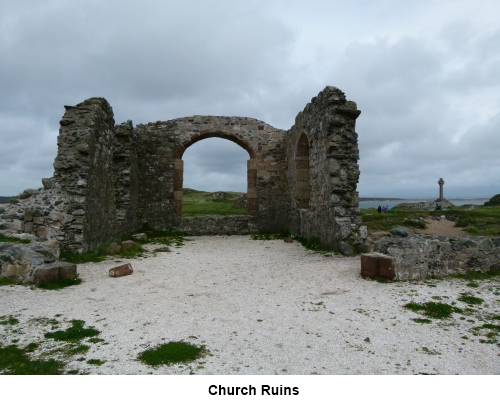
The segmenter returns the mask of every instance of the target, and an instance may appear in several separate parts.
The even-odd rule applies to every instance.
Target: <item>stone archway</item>
[[[182,159],[184,153],[188,147],[202,140],[215,137],[225,139],[235,143],[244,149],[249,153],[249,159],[247,162],[247,207],[249,215],[258,215],[258,202],[256,189],[257,181],[257,172],[256,153],[250,145],[246,142],[232,134],[225,133],[221,131],[210,131],[206,130],[201,132],[180,144],[176,149],[174,155],[174,199],[173,203],[175,216],[182,217],[183,182],[184,163]]]

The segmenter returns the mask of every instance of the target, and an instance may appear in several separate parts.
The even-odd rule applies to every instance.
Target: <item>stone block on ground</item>
[[[116,242],[112,242],[108,247],[107,246],[106,253],[111,254],[116,254],[120,252],[121,248]]]
[[[59,277],[59,265],[51,265],[49,266],[41,267],[35,270],[34,274],[34,278],[33,280],[36,285],[43,284],[53,283],[58,281]]]
[[[284,242],[289,243],[293,243],[293,241],[292,237],[285,237],[284,240]]]
[[[140,241],[145,242],[147,241],[147,235],[144,233],[140,233],[132,235],[132,239]]]
[[[352,256],[354,253],[354,251],[351,245],[343,241],[339,243],[339,251],[342,255],[347,256]]]
[[[59,274],[59,279],[64,279],[73,280],[77,279],[77,266],[74,264],[59,263],[59,271],[58,276]]]
[[[121,249],[124,250],[128,250],[133,248],[137,246],[137,243],[133,241],[129,240],[121,243]]]
[[[115,267],[110,269],[109,272],[110,277],[120,277],[129,275],[133,273],[133,269],[130,263],[126,263],[126,264]]]
[[[394,259],[390,256],[379,253],[371,253],[367,254],[361,254],[361,273],[362,277],[373,278],[378,278],[378,277],[390,280],[394,279],[396,275],[394,265]]]

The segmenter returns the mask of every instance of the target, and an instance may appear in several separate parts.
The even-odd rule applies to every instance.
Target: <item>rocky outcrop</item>
[[[4,242],[0,243],[0,277],[12,278],[22,283],[31,282],[38,284],[53,282],[59,279],[76,279],[76,265],[60,262],[58,260],[60,252],[58,241],[48,241],[46,242],[35,242],[27,244]]]

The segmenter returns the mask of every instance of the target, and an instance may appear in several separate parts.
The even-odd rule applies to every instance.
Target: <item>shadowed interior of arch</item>
[[[235,142],[229,142],[218,134],[207,134],[193,141],[184,144],[185,148],[176,163],[178,172],[182,170],[177,176],[178,180],[176,190],[178,200],[180,196],[178,191],[182,191],[181,216],[220,215],[241,215],[248,214],[247,202],[248,180],[248,162],[252,151],[246,150],[245,146]],[[178,184],[181,179],[183,184]]]

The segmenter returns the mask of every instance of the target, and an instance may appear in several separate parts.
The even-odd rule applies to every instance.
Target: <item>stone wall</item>
[[[434,276],[442,277],[458,273],[464,273],[469,270],[489,270],[491,266],[500,264],[500,238],[476,237],[454,237],[430,236],[426,237],[414,235],[403,238],[395,237],[382,238],[375,242],[374,250],[392,257],[394,263],[395,279],[400,280],[419,279]]]
[[[334,87],[327,87],[318,96],[313,98],[303,111],[296,116],[295,125],[288,131],[287,146],[287,175],[290,198],[290,208],[287,214],[291,232],[307,238],[317,237],[322,244],[346,254],[352,253],[351,243],[361,244],[367,233],[366,227],[362,226],[359,214],[358,195],[356,188],[360,172],[358,164],[359,154],[355,122],[360,113],[354,102],[347,101],[343,92]],[[309,158],[305,159],[306,147],[302,142],[307,138]]]
[[[130,233],[146,224],[154,228],[182,231],[192,234],[213,234],[290,231],[294,234],[308,238],[316,237],[325,245],[346,254],[353,254],[352,245],[364,243],[367,228],[360,225],[356,185],[359,178],[357,136],[354,123],[360,112],[354,103],[346,100],[344,93],[333,87],[327,87],[297,116],[295,124],[289,131],[278,129],[257,119],[245,117],[210,116],[194,116],[133,126],[131,120],[115,126],[112,109],[104,98],[92,98],[72,107],[66,105],[58,139],[58,153],[54,163],[54,178],[44,180],[45,191],[33,191],[27,199],[12,205],[0,216],[0,227],[15,233],[28,232],[40,239],[57,240],[64,250],[81,252],[118,239],[123,233]],[[191,218],[182,218],[183,154],[191,145],[210,137],[218,137],[234,142],[248,152],[247,171],[247,200],[248,216]]]
[[[212,216],[190,217],[179,218],[179,222],[176,226],[176,230],[187,234],[188,235],[244,235],[258,232],[258,229],[256,217],[251,215],[236,215],[232,216]]]
[[[61,126],[58,138],[58,153],[54,163],[54,174],[55,186],[59,188],[69,196],[70,206],[67,213],[73,216],[69,231],[78,236],[74,239],[74,243],[66,247],[72,250],[84,250],[94,248],[115,238],[118,232],[116,209],[114,180],[112,175],[113,155],[115,132],[113,112],[107,101],[101,98],[92,98],[81,103],[74,107],[65,106],[66,112],[60,122]]]

